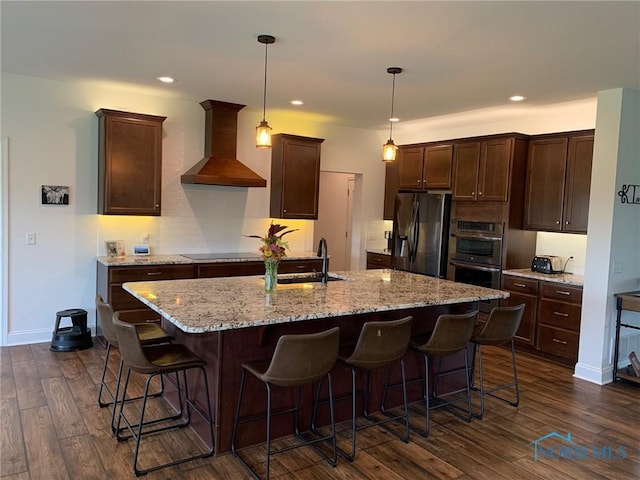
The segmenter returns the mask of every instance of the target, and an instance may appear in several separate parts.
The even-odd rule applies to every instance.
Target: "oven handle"
[[[466,233],[462,234],[458,233],[451,233],[451,237],[464,238],[477,239],[495,241],[501,241],[504,239],[500,236],[489,236],[481,234],[476,234]]]
[[[466,268],[483,271],[495,273],[500,272],[501,268],[500,267],[486,266],[479,265],[459,262],[454,260],[449,260],[449,264],[453,266]]]

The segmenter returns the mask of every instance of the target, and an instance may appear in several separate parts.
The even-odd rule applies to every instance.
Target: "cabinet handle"
[[[162,275],[163,272],[147,272],[148,277],[149,276],[153,276]]]
[[[303,269],[307,266],[305,265],[299,265],[295,267],[298,269]]]
[[[475,195],[475,192],[473,191],[472,190],[471,195]]]
[[[565,224],[568,225],[571,223],[568,221],[566,221]]]
[[[482,195],[483,193],[482,192],[478,192],[478,195]]]
[[[559,220],[555,222],[557,223],[555,224],[558,224],[559,226],[560,222]]]
[[[558,343],[563,345],[567,345],[567,342],[559,339],[554,338],[551,340],[555,343]]]
[[[421,181],[419,178],[417,181],[418,185],[422,182]]]
[[[568,296],[572,294],[571,293],[566,291],[562,291],[556,290],[555,292],[559,294]]]
[[[288,211],[285,209],[283,209],[283,213],[286,213]]]
[[[554,315],[565,317],[568,317],[569,315],[569,314],[561,312],[554,311]]]
[[[518,283],[514,283],[514,287],[515,286],[523,288],[526,288],[526,285],[524,284]]]

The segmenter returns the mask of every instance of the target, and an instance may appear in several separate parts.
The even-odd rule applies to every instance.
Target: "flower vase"
[[[272,292],[276,290],[277,280],[277,276],[278,262],[269,261],[265,261],[265,292]]]

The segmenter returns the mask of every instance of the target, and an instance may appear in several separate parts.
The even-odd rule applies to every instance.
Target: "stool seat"
[[[144,353],[149,362],[155,367],[154,370],[158,373],[172,373],[175,371],[203,366],[207,363],[182,344],[164,344],[162,345],[145,346]]]
[[[87,349],[93,346],[90,329],[87,328],[87,311],[83,309],[67,309],[56,312],[56,320],[50,348],[53,351],[69,352]],[[61,320],[67,317],[71,318],[72,323],[72,327],[60,327]]]

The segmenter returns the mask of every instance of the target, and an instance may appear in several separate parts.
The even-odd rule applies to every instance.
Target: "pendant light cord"
[[[395,79],[396,75],[394,72],[392,82],[392,95],[391,106],[390,127],[390,137],[388,138],[392,139],[392,132],[393,122],[391,119],[393,118],[394,108],[395,88]]]
[[[264,79],[263,100],[263,122],[265,121],[266,117],[266,103],[267,81],[267,55],[268,43],[265,43],[265,58]]]

